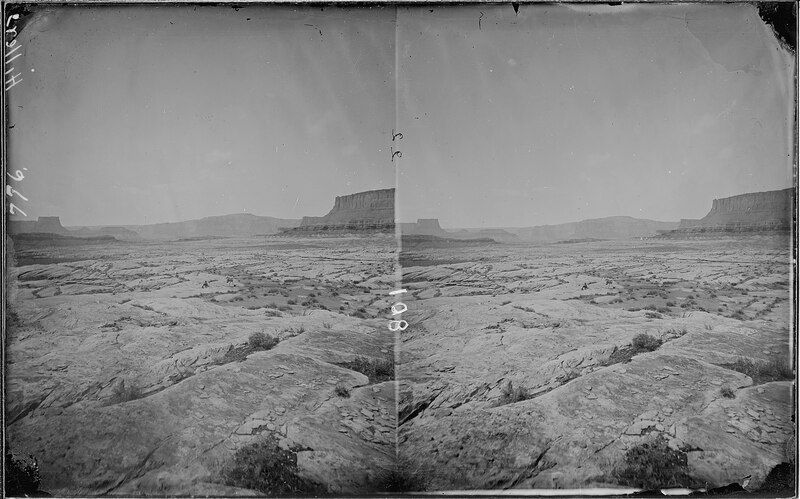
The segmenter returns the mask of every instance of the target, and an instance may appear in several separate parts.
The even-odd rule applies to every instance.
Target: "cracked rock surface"
[[[393,358],[394,338],[385,326],[386,293],[394,287],[394,238],[301,239],[293,238],[233,239],[171,243],[125,243],[102,247],[41,248],[21,255],[42,262],[12,268],[9,305],[15,317],[7,332],[7,441],[15,454],[37,456],[42,474],[42,489],[54,495],[141,494],[171,494],[253,495],[259,492],[224,484],[219,473],[237,450],[269,433],[285,448],[297,449],[297,475],[324,485],[333,494],[371,490],[377,477],[394,462],[395,434],[394,380],[373,384],[366,375],[340,366],[359,356],[377,360]],[[273,349],[247,351],[248,337],[260,331],[281,340]],[[351,392],[348,399],[335,394],[337,384]]]
[[[729,367],[739,359],[755,362],[790,361],[789,255],[786,240],[757,237],[714,241],[616,241],[530,247],[502,246],[437,249],[404,252],[400,260],[415,263],[403,269],[409,327],[400,336],[399,451],[429,489],[570,488],[616,486],[615,473],[628,450],[661,434],[672,448],[686,452],[690,476],[713,487],[730,484],[750,475],[749,487],[756,488],[775,465],[787,461],[786,446],[793,439],[792,380],[759,381]],[[658,349],[620,356],[642,332],[661,341]],[[509,383],[526,391],[521,401],[503,399]],[[730,388],[734,398],[724,397],[722,387]]]

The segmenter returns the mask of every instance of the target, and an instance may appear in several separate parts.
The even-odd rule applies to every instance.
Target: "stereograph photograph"
[[[46,4],[4,3],[5,201],[4,236],[4,491],[6,496],[390,496],[410,493],[633,494],[687,493],[792,496],[796,486],[796,180],[797,8],[793,2],[365,4],[173,3]]]

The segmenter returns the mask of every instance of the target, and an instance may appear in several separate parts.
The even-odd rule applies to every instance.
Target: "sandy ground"
[[[420,489],[580,488],[613,486],[628,449],[660,437],[686,456],[690,476],[711,488],[736,482],[755,489],[774,466],[785,461],[793,438],[793,381],[758,381],[729,367],[738,360],[787,361],[791,359],[789,242],[787,238],[751,237],[719,240],[658,240],[515,246],[414,249],[401,252],[408,326],[399,343],[399,452],[409,478]],[[642,332],[662,341],[660,348],[625,359],[619,357]],[[528,392],[528,399],[512,403],[502,397],[509,383]],[[728,387],[733,398],[722,395]]]
[[[55,495],[131,494],[252,494],[256,492],[223,484],[220,474],[238,449],[269,435],[296,455],[298,475],[336,494],[371,491],[393,465],[396,440],[395,381],[372,379],[343,365],[361,356],[374,360],[394,360],[394,334],[387,330],[388,291],[395,289],[396,246],[393,236],[369,238],[278,238],[226,239],[169,243],[121,243],[60,248],[44,247],[17,253],[19,265],[11,270],[9,292],[10,327],[7,332],[7,440],[15,455],[35,455],[41,468],[43,490]],[[248,338],[261,331],[281,340],[272,350],[246,352]],[[337,384],[351,393],[349,397],[335,394]]]

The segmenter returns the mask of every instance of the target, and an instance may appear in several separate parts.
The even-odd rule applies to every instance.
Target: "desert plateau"
[[[57,495],[124,495],[347,493],[372,491],[393,467],[395,443],[394,337],[379,317],[389,305],[385,292],[394,286],[395,244],[392,235],[371,237],[287,238],[278,237],[205,239],[176,242],[97,242],[67,246],[36,244],[34,248],[17,249],[17,263],[9,275],[9,315],[6,389],[8,446],[16,456],[35,456],[41,472],[41,490]],[[261,465],[274,467],[274,484],[257,482]]]
[[[534,245],[433,245],[404,247],[401,256],[409,326],[399,341],[399,453],[407,474],[424,489],[570,489],[624,486],[643,488],[690,487],[709,489],[736,483],[755,491],[775,466],[794,460],[794,376],[789,366],[792,358],[789,237],[785,235],[732,235],[702,238],[617,240]]]
[[[4,497],[223,497],[700,496],[788,497],[797,495],[797,5],[792,2],[339,2],[332,5],[265,2],[119,5],[81,0],[66,4],[10,1],[6,7],[7,84],[4,246]]]

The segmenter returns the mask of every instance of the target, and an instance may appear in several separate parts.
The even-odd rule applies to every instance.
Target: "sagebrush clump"
[[[251,335],[248,340],[249,347],[253,350],[270,350],[279,343],[278,339],[270,335],[268,335],[262,332],[256,332]]]
[[[375,383],[393,380],[395,375],[394,366],[394,361],[391,359],[376,359],[363,356],[359,356],[351,361],[337,364],[340,366],[367,375],[371,383]]]
[[[321,485],[315,482],[297,476],[297,455],[295,450],[281,448],[274,437],[270,435],[259,441],[242,447],[234,454],[233,459],[221,470],[221,481],[226,485],[259,491],[270,496],[303,495],[313,495],[324,494],[328,491]]]
[[[645,333],[642,333],[635,336],[632,341],[632,346],[635,353],[648,351],[653,351],[657,349],[661,346],[662,342],[661,340],[650,335]]]
[[[620,484],[650,490],[679,487],[692,488],[699,485],[695,479],[688,475],[688,460],[686,452],[670,448],[663,435],[658,435],[655,439],[636,445],[626,452],[623,466],[615,472],[615,478]]]
[[[339,397],[344,398],[349,398],[350,396],[350,391],[347,386],[341,383],[337,383],[334,390],[335,394]]]
[[[499,405],[506,405],[530,399],[531,396],[527,389],[523,386],[514,387],[512,381],[509,381],[502,391],[499,402]]]

